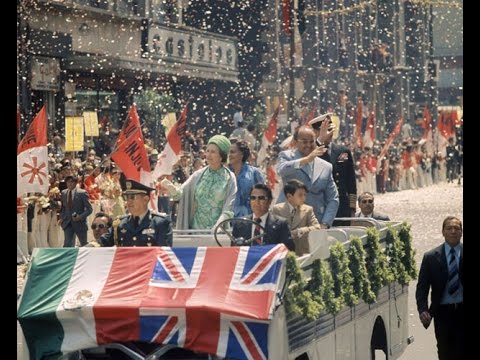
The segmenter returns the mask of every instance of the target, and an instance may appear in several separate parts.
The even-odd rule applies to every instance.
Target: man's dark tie
[[[140,217],[137,216],[133,217],[133,225],[135,229],[138,227],[139,223],[139,218]]]
[[[296,208],[293,208],[291,212],[291,216],[292,222],[296,213]]]
[[[455,250],[451,247],[450,254],[449,267],[448,288],[448,292],[451,296],[452,295],[458,290],[459,286],[459,276]]]
[[[68,202],[67,204],[69,209],[70,207],[70,210],[73,206],[72,190],[68,190]]]
[[[254,218],[255,223],[256,223],[254,231],[254,237],[255,237],[261,234],[261,230],[260,226],[261,220],[260,218],[256,218],[255,220]],[[260,245],[262,244],[262,240],[261,237],[259,237],[254,240],[256,244]]]

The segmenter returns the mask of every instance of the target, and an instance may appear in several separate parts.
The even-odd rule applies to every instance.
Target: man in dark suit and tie
[[[172,246],[172,227],[169,215],[153,212],[148,209],[148,205],[150,200],[150,193],[155,190],[134,180],[126,179],[126,190],[122,192],[129,214],[121,218],[119,223],[115,220],[113,225],[106,234],[103,234],[97,242],[102,246],[161,246]]]
[[[93,211],[88,195],[86,191],[77,187],[77,176],[67,176],[65,180],[67,188],[62,191],[61,194],[62,206],[60,212],[60,219],[59,223],[64,231],[64,247],[75,247],[75,236],[77,236],[81,245],[84,246],[87,244],[87,233],[88,231],[87,218]]]
[[[463,232],[462,223],[457,217],[449,216],[444,221],[442,227],[442,233],[445,239],[443,244],[425,253],[421,266],[416,291],[416,301],[420,319],[426,329],[434,318],[434,324],[438,355],[440,360],[458,360],[465,359],[464,346],[464,324],[463,291],[464,287],[463,278],[463,245],[460,241]],[[428,308],[428,294],[431,287],[431,304]]]
[[[252,219],[264,227],[265,231],[263,234],[261,228],[249,222],[234,222],[233,226],[232,235],[236,238],[250,239],[258,235],[263,235],[253,241],[252,245],[275,244],[281,243],[285,244],[290,251],[295,251],[295,245],[292,239],[289,227],[287,221],[283,218],[274,215],[268,212],[272,201],[272,191],[266,184],[255,184],[250,193],[250,203],[253,213],[246,218]]]

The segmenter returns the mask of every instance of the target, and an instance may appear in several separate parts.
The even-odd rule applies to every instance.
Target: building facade
[[[387,137],[399,119],[414,124],[419,110],[426,103],[431,107],[437,107],[436,78],[431,69],[433,45],[430,7],[415,1],[389,0],[293,0],[289,3],[295,8],[296,24],[304,22],[304,32],[297,31],[294,43],[295,53],[293,61],[289,61],[289,52],[292,44],[284,30],[284,2],[279,0],[269,0],[270,13],[266,15],[269,20],[268,32],[265,36],[269,41],[269,52],[263,57],[270,65],[271,72],[265,78],[258,95],[263,96],[268,111],[273,112],[274,103],[288,103],[291,80],[287,74],[292,69],[295,85],[293,91],[297,109],[316,107],[317,112],[334,111],[341,119],[343,137],[350,137],[355,119],[354,113],[360,98],[363,102],[365,114],[373,110],[376,121],[376,138],[381,140]],[[294,113],[297,118],[301,110]]]
[[[167,94],[175,99],[179,110],[186,101],[193,98],[196,106],[192,107],[193,115],[205,115],[204,104],[214,102],[216,107],[223,108],[224,97],[215,97],[211,89],[225,93],[238,82],[237,38],[185,26],[182,21],[184,1],[152,0],[68,0],[46,1],[17,1],[17,40],[18,103],[25,128],[43,104],[47,104],[49,130],[62,130],[65,116],[81,115],[85,111],[97,110],[99,119],[106,118],[116,127],[120,127],[135,97],[147,89],[152,89],[161,95]],[[214,98],[205,100],[199,94],[209,93]]]

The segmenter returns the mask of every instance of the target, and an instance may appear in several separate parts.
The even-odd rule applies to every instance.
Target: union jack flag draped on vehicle
[[[287,252],[285,246],[272,246],[232,248],[227,252],[218,248],[162,248],[153,272],[149,289],[140,309],[140,335],[142,341],[172,344],[198,351],[236,359],[268,359],[267,345],[268,321],[271,317],[277,288],[281,263]]]
[[[40,359],[44,356],[64,353],[115,342],[142,341],[174,345],[195,351],[214,354],[231,359],[268,359],[268,331],[281,281],[281,273],[285,271],[284,260],[288,251],[283,244],[265,246],[218,248],[211,247],[185,248],[153,247],[149,248],[85,248],[39,249],[31,263],[17,314],[28,344],[31,359]]]

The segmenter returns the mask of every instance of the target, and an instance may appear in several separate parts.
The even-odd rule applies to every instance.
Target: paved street
[[[419,268],[423,253],[444,241],[441,232],[441,225],[444,218],[449,215],[457,216],[463,220],[463,187],[456,184],[443,183],[426,188],[389,193],[375,196],[375,208],[379,211],[389,215],[392,220],[404,220],[413,225],[412,229],[414,245],[417,251],[416,259]],[[409,300],[409,323],[410,335],[414,336],[415,340],[413,344],[409,345],[401,360],[436,360],[436,347],[433,326],[426,330],[421,326],[417,313],[415,302],[415,294],[416,280],[410,283]],[[21,340],[19,336],[17,342],[18,359],[25,359],[21,355]],[[21,335],[17,325],[17,336]],[[21,288],[21,281],[19,277],[18,283]],[[21,267],[17,267],[18,274]]]
[[[463,222],[463,185],[442,183],[429,187],[416,190],[409,190],[384,194],[375,196],[375,209],[390,216],[391,220],[405,220],[412,225],[413,242],[417,252],[416,257],[418,269],[424,252],[440,244],[444,241],[441,231],[441,226],[444,218],[449,215],[458,216]],[[409,288],[409,332],[415,339],[413,344],[409,345],[400,360],[431,360],[438,359],[436,352],[436,343],[434,333],[433,324],[425,331],[418,318],[418,314],[416,309],[415,296],[416,281],[412,281]]]

